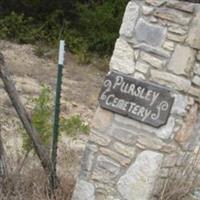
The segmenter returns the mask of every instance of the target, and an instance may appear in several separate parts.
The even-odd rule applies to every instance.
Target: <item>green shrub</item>
[[[69,47],[70,51],[78,55],[80,62],[87,63],[91,60],[91,55],[99,54],[100,56],[111,55],[115,41],[117,37],[126,4],[127,4],[128,0],[111,0],[101,1],[71,0],[67,1],[63,0],[54,1],[42,0],[21,0],[21,6],[17,4],[18,0],[11,1],[16,3],[10,3],[6,4],[7,1],[3,0],[0,4],[0,8],[5,8],[5,12],[4,15],[0,15],[0,39],[14,40],[21,43],[31,43],[35,44],[40,43],[53,47],[57,46],[58,40],[62,38],[65,40]],[[13,10],[16,12],[9,12],[9,10]],[[21,8],[22,14],[20,11]]]
[[[20,43],[32,43],[35,39],[34,35],[31,34],[32,24],[33,19],[29,17],[30,18],[25,18],[25,16],[23,14],[19,15],[14,12],[13,11],[10,15],[3,17],[0,18],[0,38],[5,39],[11,40],[15,40]]]
[[[41,138],[43,144],[49,149],[51,143],[52,135],[52,129],[53,125],[52,120],[53,107],[52,102],[52,93],[49,87],[45,86],[43,86],[41,90],[40,95],[36,98],[32,100],[34,104],[34,107],[32,113],[31,119],[33,124]],[[62,117],[60,121],[60,131],[66,133],[69,137],[74,137],[80,134],[88,134],[90,129],[88,125],[83,121],[81,119],[79,115],[75,115],[73,116],[68,118]],[[29,137],[26,133],[24,129],[20,131],[22,134],[23,143],[22,147],[24,151],[28,152],[33,149],[33,145],[30,138]]]
[[[35,105],[32,114],[31,119],[33,124],[41,138],[43,143],[47,148],[50,143],[50,141],[52,133],[52,123],[51,119],[52,111],[52,101],[50,88],[43,86],[41,91],[39,97],[38,97],[32,100]],[[29,151],[34,148],[33,147],[31,140],[27,134],[25,133],[27,132],[22,131],[23,141],[23,146],[22,146],[25,151]]]
[[[81,134],[89,134],[90,130],[89,125],[81,120],[80,115],[75,115],[69,118],[61,118],[61,131],[65,132],[68,136],[70,136],[74,137]]]
[[[79,22],[76,27],[81,34],[84,39],[89,51],[97,53],[100,55],[109,55],[112,53],[115,41],[117,39],[120,26],[124,11],[126,5],[128,1],[126,0],[107,0],[100,3],[97,1],[91,1],[91,4],[78,4]]]

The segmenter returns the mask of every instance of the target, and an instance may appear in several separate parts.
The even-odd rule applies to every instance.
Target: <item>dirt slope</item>
[[[38,58],[34,53],[34,47],[30,45],[19,45],[4,41],[0,41],[0,49],[4,56],[16,85],[18,91],[19,91],[22,101],[29,111],[34,106],[30,103],[30,99],[39,94],[41,86],[44,84],[50,86],[54,92],[55,91],[55,87],[57,68],[56,62],[48,58]],[[100,71],[91,65],[77,65],[74,58],[69,52],[65,57],[65,64],[63,77],[62,94],[62,106],[61,115],[68,116],[76,114],[80,114],[82,119],[89,123],[91,122],[97,103],[98,96],[105,73],[105,72]],[[1,134],[2,134],[8,158],[12,157],[10,168],[17,170],[16,169],[18,164],[22,161],[23,157],[21,146],[21,138],[18,126],[19,121],[13,108],[3,88],[3,85],[0,79],[0,116]],[[87,140],[87,136],[80,136],[77,140],[73,140],[64,136],[60,141],[58,152],[58,167],[59,173],[64,175],[61,177],[66,177],[66,174],[70,174],[76,177],[80,164],[80,158],[86,142]],[[29,170],[30,167],[38,163],[37,158],[36,160],[31,157],[24,168],[24,172]]]

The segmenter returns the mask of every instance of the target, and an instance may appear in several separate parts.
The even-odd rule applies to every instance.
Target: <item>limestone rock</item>
[[[166,41],[163,45],[164,48],[170,51],[174,51],[175,46],[174,42],[170,41]]]
[[[113,113],[104,109],[100,107],[99,106],[95,114],[92,124],[93,127],[97,129],[102,130],[102,131],[107,129],[111,124],[113,117]]]
[[[195,85],[200,86],[200,76],[196,76],[198,75],[194,76],[194,79],[193,77],[192,81]]]
[[[155,12],[154,15],[155,16],[164,20],[166,20],[179,24],[184,25],[188,25],[191,19],[191,16],[187,16],[185,15],[181,12],[176,11],[171,9],[165,8],[161,8]]]
[[[108,137],[110,136],[104,135],[106,134],[99,133],[93,130],[92,131],[92,132],[90,136],[89,141],[97,144],[103,146],[108,146],[111,141],[112,140]]]
[[[132,159],[134,157],[135,153],[135,148],[131,146],[125,145],[119,142],[115,142],[113,145],[115,151],[123,155]]]
[[[173,133],[173,130],[175,126],[175,119],[173,117],[169,117],[169,118],[166,125],[161,127],[160,128],[155,130],[155,134],[160,138],[163,139],[170,139]]]
[[[167,2],[167,6],[171,8],[174,8],[178,10],[184,11],[189,13],[193,13],[194,12],[195,4],[194,4],[190,2],[180,2],[172,0],[168,0]]]
[[[87,144],[85,149],[83,157],[81,163],[81,168],[86,171],[91,171],[93,163],[95,156],[95,154],[98,150],[96,145],[88,144]]]
[[[119,180],[117,184],[118,190],[123,197],[127,200],[133,200],[133,198],[139,200],[149,200],[151,193],[153,189],[154,183],[158,175],[162,160],[163,156],[161,153],[157,153],[152,151],[142,151],[144,152],[140,153],[135,162],[130,166],[126,172]]]
[[[158,19],[156,17],[152,16],[151,16],[149,20],[149,21],[153,23],[157,23],[158,21]]]
[[[133,46],[134,50],[141,50],[148,53],[155,55],[157,55],[159,57],[165,58],[169,58],[171,54],[172,53],[168,51],[163,49],[162,47],[154,47],[144,43],[139,43],[134,45]]]
[[[173,95],[175,98],[174,103],[172,107],[171,113],[177,114],[181,116],[184,116],[186,114],[186,110],[188,102],[188,100],[187,96],[179,94],[173,94]]]
[[[187,41],[191,47],[198,49],[200,49],[200,36],[199,38],[200,32],[200,12],[199,10],[196,14],[196,15],[193,20],[191,26],[188,37]]]
[[[167,72],[161,72],[157,70],[151,70],[151,76],[153,80],[160,83],[165,85],[170,86],[175,89],[182,91],[188,92],[190,88],[191,84],[191,81],[179,76],[177,76]]]
[[[131,161],[130,159],[123,156],[109,149],[105,148],[101,147],[103,148],[100,148],[100,152],[105,155],[113,159],[119,163],[123,166],[127,166]]]
[[[148,22],[141,18],[140,18],[137,23],[136,26],[136,37],[139,42],[143,42],[153,46],[161,46],[163,43],[165,38],[166,32],[166,28],[162,27],[158,25],[154,25]]]
[[[142,131],[146,131],[145,132],[154,134],[160,138],[163,139],[168,139],[172,136],[173,130],[175,126],[175,119],[172,117],[169,118],[166,125],[163,126],[159,128],[155,128],[150,126],[133,120],[123,116],[119,115],[115,115],[115,119],[119,124],[123,124],[123,126],[126,126],[130,127],[130,130],[135,130],[135,141],[137,137],[138,138],[139,133]],[[138,131],[139,129],[140,131]]]
[[[136,70],[144,74],[147,74],[150,67],[151,66],[146,63],[138,61],[136,64]]]
[[[167,0],[145,0],[145,2],[153,6],[159,6],[163,5],[166,1]]]
[[[194,73],[198,75],[200,75],[200,64],[198,63],[196,63],[194,67]]]
[[[165,64],[165,61],[157,58],[157,57],[154,56],[145,52],[141,52],[140,57],[141,55],[141,59],[154,67],[158,69],[162,68]]]
[[[116,198],[112,196],[108,196],[107,199],[108,200],[121,200],[118,198]]]
[[[186,37],[187,39],[186,35],[179,35],[172,33],[168,32],[167,34],[167,38],[172,41],[182,43],[186,40]]]
[[[113,54],[111,58],[110,65],[110,67],[112,70],[116,70],[126,74],[131,74],[134,72],[135,68],[134,55],[134,51],[131,47],[124,39],[120,38],[116,41],[115,48]]]
[[[144,75],[143,74],[139,72],[135,72],[133,76],[135,79],[145,80],[146,79]]]
[[[82,180],[78,180],[77,184],[76,185],[75,190],[73,195],[72,200],[95,200],[95,194],[94,196],[95,190],[94,185],[86,181]]]
[[[196,56],[197,61],[200,61],[200,52],[199,50]]]
[[[166,144],[163,141],[157,138],[148,136],[149,135],[144,136],[146,135],[140,135],[142,136],[138,136],[140,137],[138,138],[136,146],[137,146],[142,149],[147,149],[158,150],[162,149],[162,147]]]
[[[127,6],[125,12],[123,19],[123,20],[120,30],[120,35],[122,35],[128,37],[132,37],[133,35],[134,30],[135,26],[139,13],[139,7],[135,2],[131,1],[130,1]]]
[[[190,94],[196,97],[197,97],[197,98],[200,103],[200,88],[198,87],[199,88],[194,87],[190,87],[189,91],[187,92]]]
[[[153,7],[148,6],[144,6],[142,7],[143,11],[144,16],[145,15],[149,15],[153,13],[154,9]]]
[[[106,170],[111,173],[115,176],[117,176],[120,170],[120,165],[112,160],[108,157],[104,156],[99,156],[97,159],[97,166]]]
[[[96,181],[106,184],[104,183],[111,185],[115,184],[114,183],[114,179],[116,178],[116,175],[112,173],[111,173],[105,169],[97,167],[93,170],[92,176],[91,174],[91,179],[95,181],[96,183]]]
[[[185,31],[181,26],[175,25],[170,27],[169,26],[168,31],[179,35],[186,35],[187,31],[186,33],[186,29]]]
[[[136,133],[133,132],[135,131],[129,130],[128,130],[120,128],[114,128],[112,131],[112,133],[113,137],[121,142],[125,143],[126,144],[130,144],[130,145],[135,143],[136,139]]]
[[[181,75],[188,75],[190,71],[191,71],[194,64],[195,56],[195,51],[188,47],[181,45],[177,45],[170,61],[168,67],[169,70],[176,74]]]

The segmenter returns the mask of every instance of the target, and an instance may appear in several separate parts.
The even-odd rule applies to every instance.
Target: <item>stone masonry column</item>
[[[171,96],[175,99],[166,124],[158,128],[143,123],[108,110],[104,109],[99,106],[96,112],[93,123],[92,131],[83,156],[81,169],[72,199],[75,200],[154,200],[158,199],[166,182],[169,178],[171,169],[183,166],[180,161],[180,156],[185,152],[193,152],[197,151],[196,146],[191,143],[198,135],[200,131],[194,132],[199,114],[200,90],[200,5],[191,3],[172,0],[133,0],[128,3],[120,30],[120,35],[116,42],[114,51],[110,63],[110,70],[116,72],[132,77],[137,80],[143,80],[149,83],[153,83],[162,87],[168,88]]]

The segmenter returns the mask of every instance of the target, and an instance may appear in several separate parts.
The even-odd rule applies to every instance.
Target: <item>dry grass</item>
[[[58,158],[58,167],[59,185],[54,194],[50,196],[49,191],[49,186],[47,177],[41,167],[37,158],[34,154],[30,154],[24,161],[24,154],[17,154],[13,152],[7,152],[7,157],[6,155],[8,173],[7,177],[0,183],[0,200],[70,200],[74,188],[75,182],[75,178],[77,175],[80,165],[80,160],[82,151],[82,147],[75,148],[71,145],[66,146],[66,144],[62,143],[59,145]],[[12,151],[12,149],[9,150]]]
[[[1,188],[0,189],[0,199],[3,200],[48,200],[52,199],[61,200],[67,200],[71,198],[71,194],[73,190],[74,185],[74,181],[73,177],[65,177],[60,180],[60,184],[58,188],[55,192],[55,198],[50,196],[48,192],[48,182],[46,177],[41,169],[32,169],[26,174],[21,175],[11,174],[5,179]]]
[[[198,174],[198,170],[200,162],[200,148],[197,149],[199,150],[196,150],[192,153],[189,156],[187,152],[185,154],[180,162],[181,162],[181,166],[172,168],[169,173],[169,177],[165,182],[165,184],[161,193],[160,196],[159,200],[186,200],[190,199],[191,193],[192,195],[197,187],[197,190],[200,186],[200,182]]]

